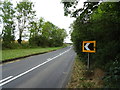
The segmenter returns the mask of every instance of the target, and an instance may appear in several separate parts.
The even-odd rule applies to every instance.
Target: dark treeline
[[[2,42],[3,49],[6,48],[11,49],[9,48],[14,48],[19,47],[17,48],[24,46],[27,48],[28,47],[34,46],[49,47],[53,47],[62,46],[63,44],[64,39],[67,35],[65,30],[58,27],[51,23],[52,22],[46,21],[42,18],[36,18],[36,13],[34,9],[34,5],[33,3],[29,1],[21,2],[17,3],[16,7],[13,7],[13,5],[10,1],[6,0],[4,1],[0,1],[0,21],[2,24],[3,25],[2,32],[0,35],[1,39],[0,41]],[[27,38],[28,41],[26,45],[21,42]],[[15,43],[16,38],[18,38],[17,43]]]
[[[83,53],[82,50],[82,41],[93,41],[93,40],[97,42],[97,50],[95,54],[94,53],[90,54],[91,66],[91,68],[99,68],[103,69],[106,73],[105,77],[103,79],[105,83],[104,84],[105,87],[115,87],[119,88],[120,82],[120,42],[120,2],[100,2],[102,3],[96,2],[88,2],[84,3],[84,7],[81,9],[76,9],[75,7],[78,2],[79,1],[75,0],[75,2],[64,2],[65,15],[66,15],[70,14],[71,16],[77,18],[71,26],[72,32],[71,34],[73,43],[74,43],[75,50],[80,58],[83,62],[87,62],[87,53]],[[70,10],[69,6],[70,7],[74,7],[74,10]]]

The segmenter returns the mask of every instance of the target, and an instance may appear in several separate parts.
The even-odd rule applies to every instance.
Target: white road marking
[[[51,59],[52,58],[48,58],[47,61],[50,61]]]
[[[1,80],[0,79],[0,83],[5,81],[13,77],[14,76],[10,76]]]
[[[41,66],[51,61],[56,58],[69,51],[71,48],[58,55],[52,58],[48,58],[47,61],[44,62],[26,71],[8,80],[0,84],[0,86],[2,86],[20,77],[28,73]]]

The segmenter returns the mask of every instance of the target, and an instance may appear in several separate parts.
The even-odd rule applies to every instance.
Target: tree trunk
[[[20,32],[18,42],[20,45],[22,41],[22,34],[20,30]]]

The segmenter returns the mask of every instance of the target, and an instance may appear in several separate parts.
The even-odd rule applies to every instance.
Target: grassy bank
[[[21,49],[16,49],[6,50],[2,50],[2,61],[9,59],[17,58],[20,57],[29,55],[39,53],[48,52],[54,50],[56,50],[61,48],[63,47],[49,47],[47,48],[35,48]]]
[[[101,88],[103,86],[103,82],[102,79],[101,79],[104,74],[103,71],[99,70],[101,69],[96,69],[92,71],[93,70],[86,70],[86,66],[83,62],[78,59],[78,58],[77,56],[73,67],[73,69],[72,74],[69,82],[67,86],[65,87],[68,88]]]

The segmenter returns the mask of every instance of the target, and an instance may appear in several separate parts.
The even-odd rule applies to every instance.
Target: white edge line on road
[[[56,58],[69,51],[71,48],[67,50],[62,53],[61,53],[58,55],[52,58],[48,58],[47,61],[44,62],[26,71],[8,80],[0,84],[0,86],[2,86],[20,77],[28,73],[41,66],[51,61]]]
[[[10,76],[1,80],[0,79],[0,83],[5,81],[13,77],[14,76]]]

